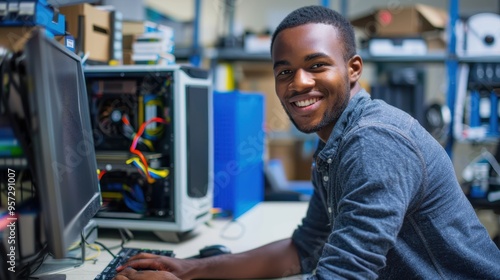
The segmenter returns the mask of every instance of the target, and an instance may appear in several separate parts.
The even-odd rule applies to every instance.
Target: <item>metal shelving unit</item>
[[[446,68],[448,83],[446,93],[446,104],[450,110],[451,116],[454,116],[457,86],[458,69],[459,63],[486,62],[500,62],[500,57],[496,56],[483,56],[459,57],[456,53],[456,35],[453,31],[459,18],[459,0],[449,0],[448,5],[449,20],[448,25],[449,34],[447,50],[439,52],[432,52],[424,55],[404,56],[374,56],[365,51],[359,53],[365,62],[374,63],[410,63],[414,64],[443,63]],[[207,49],[201,50],[198,44],[198,34],[199,22],[196,21],[194,35],[194,47],[190,50],[180,50],[179,54],[185,57],[196,55],[209,58],[213,69],[219,61],[229,61],[227,62],[242,61],[271,62],[271,58],[270,53],[248,53],[241,49]],[[452,129],[454,121],[452,117],[447,143],[445,147],[450,157],[452,157],[452,151],[455,140],[453,138]],[[348,7],[348,0],[340,0],[340,10],[343,15],[347,15]],[[199,7],[201,0],[196,0],[195,4],[196,14],[199,14]],[[320,4],[324,6],[330,6],[330,1],[326,0],[320,0]],[[226,0],[229,2],[235,0]],[[234,16],[233,12],[230,16]],[[227,21],[232,23],[232,20]]]
[[[450,125],[449,137],[446,148],[446,149],[451,158],[453,147],[456,141],[453,136],[453,126],[455,121],[453,117],[455,113],[455,109],[457,88],[458,68],[460,63],[500,63],[500,56],[487,55],[483,56],[458,56],[456,53],[456,34],[450,31],[449,36],[448,52],[446,62],[448,80],[447,99],[447,106],[449,107],[452,118]],[[449,0],[449,30],[454,30],[459,17],[459,8],[460,0]],[[480,142],[483,144],[498,142],[497,138],[490,137]],[[477,143],[477,141],[465,141],[465,143]],[[463,143],[464,141],[459,142]]]
[[[454,31],[456,23],[458,19],[459,0],[449,0],[449,23],[448,21],[449,38],[447,52],[448,50],[447,58],[445,62],[446,67],[447,71],[448,81],[447,96],[447,105],[450,111],[451,117],[450,125],[448,135],[448,140],[446,144],[445,148],[449,156],[452,157],[452,152],[454,141],[453,134],[453,130],[452,132],[454,122],[453,118],[455,110],[456,92],[457,91],[458,61],[456,54],[456,35]]]

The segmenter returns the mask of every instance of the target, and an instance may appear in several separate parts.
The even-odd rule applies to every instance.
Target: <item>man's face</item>
[[[301,131],[306,133],[317,132],[321,139],[328,139],[335,123],[347,105],[350,98],[350,92],[351,86],[348,74],[348,66],[343,57],[344,45],[340,40],[336,28],[330,25],[312,23],[282,30],[275,39],[272,50],[272,58],[274,65],[275,87],[277,95],[290,118],[296,127]]]

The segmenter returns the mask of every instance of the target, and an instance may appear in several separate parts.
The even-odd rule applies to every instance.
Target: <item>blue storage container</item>
[[[264,95],[259,93],[243,93],[236,91],[226,93],[215,92],[213,100],[214,112],[214,207],[230,212],[233,218],[237,218],[255,205],[263,200],[264,190],[263,164],[265,131],[264,133]]]

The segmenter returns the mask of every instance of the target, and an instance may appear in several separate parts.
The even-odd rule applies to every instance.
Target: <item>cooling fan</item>
[[[98,118],[97,122],[99,130],[107,137],[119,138],[124,137],[123,132],[123,124],[122,117],[126,117],[132,121],[134,113],[133,112],[133,108],[125,101],[119,98],[115,99],[110,97],[109,99],[101,100],[98,110]]]

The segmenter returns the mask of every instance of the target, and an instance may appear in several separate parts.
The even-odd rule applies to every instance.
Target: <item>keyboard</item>
[[[116,268],[121,265],[125,263],[129,258],[137,254],[142,253],[149,253],[164,256],[173,257],[176,255],[170,250],[146,249],[139,248],[135,248],[123,247],[116,256],[113,260],[111,260],[101,273],[96,276],[93,280],[110,280],[114,278],[116,274]]]

